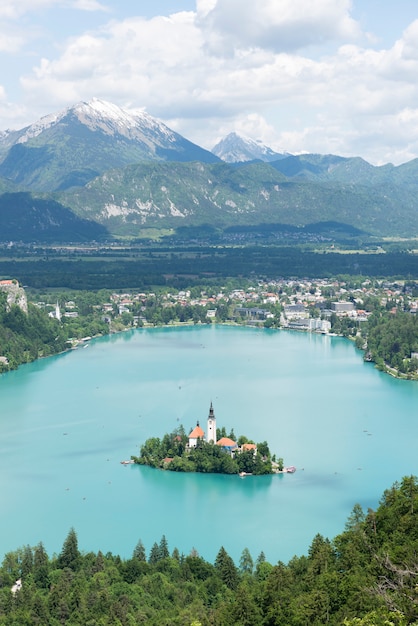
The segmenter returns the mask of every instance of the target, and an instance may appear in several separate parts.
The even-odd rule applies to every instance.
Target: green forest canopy
[[[39,624],[43,626],[132,626],[140,624],[154,625],[227,626],[321,626],[325,624],[351,626],[404,626],[418,623],[418,479],[409,475],[385,491],[377,509],[364,512],[359,504],[355,505],[343,532],[332,540],[316,534],[306,555],[292,558],[288,563],[269,564],[262,552],[255,560],[245,547],[237,564],[221,545],[213,565],[201,557],[193,547],[189,555],[180,554],[176,547],[170,552],[166,536],[153,544],[147,552],[141,540],[135,545],[131,559],[123,559],[110,553],[80,552],[76,531],[71,527],[60,554],[49,557],[42,543],[34,547],[26,546],[5,555],[0,571],[0,626],[22,626]],[[12,593],[12,587],[19,578],[22,584],[21,590]]]

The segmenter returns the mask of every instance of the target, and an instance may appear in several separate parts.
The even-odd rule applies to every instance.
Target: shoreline
[[[166,324],[148,324],[141,326],[133,326],[124,328],[104,334],[100,333],[96,335],[86,337],[76,340],[69,348],[53,354],[45,356],[39,356],[28,363],[24,362],[20,363],[16,368],[0,372],[0,376],[9,372],[18,370],[21,366],[38,360],[56,356],[68,353],[81,347],[87,347],[90,340],[98,339],[102,337],[106,337],[136,330],[160,328],[179,328],[199,326],[228,326],[242,328],[242,327],[262,330],[277,331],[292,331],[301,333],[318,335],[322,336],[339,337],[354,342],[354,338],[331,332],[326,333],[304,329],[297,329],[285,327],[280,327],[266,328],[262,325],[246,324],[239,324],[233,321],[223,322],[209,322],[207,323],[188,321],[186,322],[170,322]],[[374,361],[367,361],[368,363],[373,363],[373,368],[398,380],[418,382],[418,373],[414,376],[410,376],[398,372],[385,363],[384,369],[378,367]],[[358,348],[363,354],[366,354],[366,349]],[[366,360],[363,358],[364,364]]]

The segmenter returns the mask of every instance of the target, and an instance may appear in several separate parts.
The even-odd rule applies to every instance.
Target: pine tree
[[[240,570],[243,574],[252,574],[254,566],[254,563],[248,548],[244,548],[241,555],[239,564]]]
[[[162,559],[168,558],[170,556],[168,548],[168,544],[165,535],[163,535],[160,541],[159,548],[159,558]]]
[[[32,548],[28,545],[24,547],[23,552],[21,566],[21,574],[23,578],[27,577],[33,570],[33,555]]]
[[[74,529],[75,528],[71,528],[65,541],[61,552],[58,559],[58,567],[62,569],[67,567],[75,571],[78,569],[79,565],[80,557],[80,553],[78,547],[78,541],[76,533]]]
[[[215,561],[215,567],[219,573],[220,577],[224,584],[232,590],[237,588],[238,582],[238,575],[237,570],[233,561],[226,551],[222,546],[219,551]]]
[[[150,551],[150,553],[148,561],[150,564],[156,564],[160,559],[160,552],[158,544],[155,541]]]
[[[48,567],[49,559],[42,542],[40,542],[34,549],[34,557],[33,574],[35,582],[38,587],[45,588],[49,587],[49,578]]]
[[[146,554],[144,546],[141,539],[140,539],[137,544],[133,552],[133,558],[134,558],[140,561],[146,561]]]

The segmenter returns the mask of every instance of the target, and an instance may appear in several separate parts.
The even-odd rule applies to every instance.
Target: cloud
[[[95,10],[108,10],[96,0],[2,0],[0,7],[0,19],[16,20],[27,13],[35,13],[42,9],[57,8],[73,8],[79,10],[90,11]]]
[[[350,0],[317,0],[310,2],[303,0],[230,0],[204,0],[198,4],[198,20],[210,49],[216,54],[232,54],[238,49],[245,49],[259,47],[277,52],[291,52],[315,45],[322,45],[329,40],[352,40],[358,38],[361,33],[360,26],[349,16]]]
[[[50,111],[95,96],[129,108],[144,108],[190,139],[210,149],[222,135],[235,129],[278,150],[329,152],[343,154],[361,154],[377,163],[383,157],[395,161],[418,153],[418,146],[411,137],[417,131],[418,73],[418,21],[411,24],[389,50],[372,48],[369,39],[362,40],[359,26],[350,16],[350,1],[343,0],[197,0],[196,12],[181,12],[149,19],[137,17],[111,21],[96,30],[62,42],[58,56],[40,60],[30,73],[20,79],[28,109],[35,110],[47,102]],[[94,6],[94,0],[74,0],[71,5]],[[48,0],[37,0],[38,5],[48,6]],[[29,2],[20,2],[19,7],[29,6]]]

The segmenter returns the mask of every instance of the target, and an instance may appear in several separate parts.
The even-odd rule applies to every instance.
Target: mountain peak
[[[59,112],[47,115],[28,127],[10,134],[0,135],[0,156],[5,155],[0,163],[0,176],[41,191],[82,185],[95,176],[107,170],[146,160],[157,161],[188,161],[217,162],[217,157],[210,152],[189,141],[152,116],[141,110],[129,111],[117,105],[97,98],[79,102]],[[45,168],[46,161],[50,167]]]
[[[276,161],[289,155],[286,153],[278,153],[258,140],[254,140],[248,137],[239,134],[233,131],[216,144],[212,151],[217,156],[223,160],[230,163],[245,162],[257,160],[268,162]]]
[[[86,101],[81,101],[57,113],[53,113],[43,117],[39,120],[25,129],[17,141],[20,143],[24,143],[56,125],[68,118],[75,118],[82,124],[86,126],[92,131],[100,131],[108,135],[122,135],[130,140],[144,139],[143,134],[156,133],[165,137],[166,141],[174,141],[175,133],[161,122],[144,112],[131,113],[115,104],[96,98]]]

